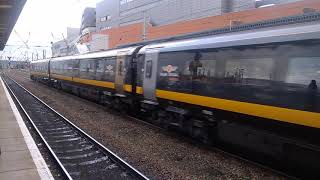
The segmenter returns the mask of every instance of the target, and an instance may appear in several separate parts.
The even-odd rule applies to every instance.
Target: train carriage
[[[132,103],[127,96],[131,96],[133,84],[135,84],[135,80],[132,75],[135,71],[135,69],[132,65],[134,60],[137,47],[131,47],[129,48],[117,49],[103,52],[99,52],[76,56],[71,56],[54,58],[50,60],[50,73],[51,85],[56,87],[83,97],[95,100],[105,104],[112,104],[115,106],[119,105],[119,108],[124,108],[123,105],[128,106]],[[40,67],[41,62],[39,61],[33,63]],[[32,68],[31,70],[32,74],[36,73]]]
[[[320,172],[317,164],[320,157],[320,122],[320,96],[318,86],[320,82],[320,23],[306,23],[305,24],[282,26],[251,31],[245,31],[191,39],[144,45],[74,56],[54,58],[49,60],[33,62],[31,66],[31,79],[50,79],[50,84],[73,93],[79,96],[92,99],[120,110],[124,110],[138,116],[143,116],[152,121],[165,127],[174,128],[206,142],[222,143],[270,158],[297,167],[308,167],[307,172]]]
[[[244,114],[281,121],[320,129],[320,116],[319,95],[317,88],[320,78],[320,36],[319,25],[309,25],[309,26],[285,28],[278,30],[272,30],[235,34],[230,34],[222,36],[196,39],[145,46],[140,52],[145,71],[139,71],[144,93],[144,98],[155,102],[159,99],[164,99]],[[152,70],[152,74],[147,73]]]
[[[317,159],[320,159],[320,142],[319,138],[320,118],[320,94],[318,88],[320,81],[320,24],[308,24],[301,26],[286,26],[279,29],[265,29],[257,31],[248,31],[216,36],[147,45],[140,50],[138,66],[143,67],[143,71],[138,69],[138,83],[142,88],[143,95],[142,108],[154,117],[158,117],[157,122],[174,127],[201,139],[205,141],[210,140],[220,141],[255,152],[285,160],[284,162],[297,162],[302,166],[309,166],[312,170],[316,169]]]

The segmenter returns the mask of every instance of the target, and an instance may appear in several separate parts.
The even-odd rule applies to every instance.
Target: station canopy
[[[25,4],[27,0],[0,0],[0,51],[4,49],[5,45],[6,44],[14,26]]]

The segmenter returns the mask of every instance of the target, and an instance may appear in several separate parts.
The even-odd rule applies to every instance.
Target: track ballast
[[[91,137],[68,120],[31,93],[16,82],[8,77],[2,76],[5,83],[10,92],[32,124],[42,139],[65,174],[66,177],[70,179],[147,179],[144,175],[132,167],[116,155]]]

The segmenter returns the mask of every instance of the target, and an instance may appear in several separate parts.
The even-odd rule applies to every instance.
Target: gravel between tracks
[[[116,153],[136,168],[152,179],[286,179],[267,170],[256,167],[253,165],[231,157],[225,154],[206,149],[177,138],[173,137],[162,131],[143,124],[106,111],[104,107],[88,101],[57,90],[48,88],[44,85],[34,82],[29,79],[29,75],[28,71],[9,70],[8,74],[55,109],[104,145]]]

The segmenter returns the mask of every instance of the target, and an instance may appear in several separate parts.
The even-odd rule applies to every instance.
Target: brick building
[[[87,34],[81,38],[81,42],[89,45],[93,51],[114,48],[120,45],[140,42],[146,40],[152,40],[214,29],[231,26],[234,23],[241,24],[248,23],[294,15],[303,14],[305,8],[320,10],[320,0],[225,0],[116,0],[112,1],[106,0],[97,4],[96,13],[96,32]],[[268,7],[260,8],[259,7],[272,4]]]

